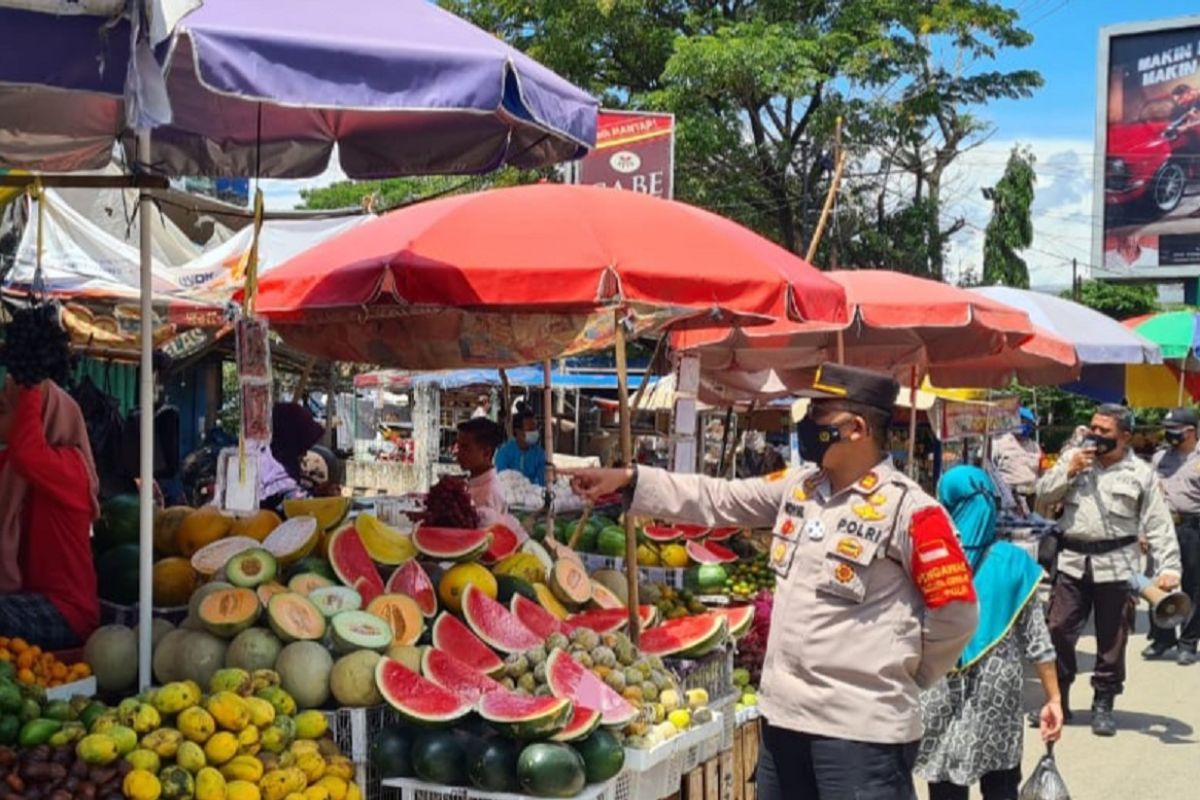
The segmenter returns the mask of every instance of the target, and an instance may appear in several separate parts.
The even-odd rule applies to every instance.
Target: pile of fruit
[[[641,599],[655,606],[664,620],[673,620],[692,615],[707,613],[708,608],[696,598],[695,594],[687,589],[679,590],[667,585],[659,583],[644,583],[639,588],[639,595]]]
[[[766,554],[759,554],[748,558],[744,558],[728,569],[723,592],[736,600],[748,601],[763,591],[774,592],[775,576]]]
[[[757,707],[758,703],[757,689],[752,683],[752,677],[748,669],[742,667],[734,668],[732,677],[734,686],[738,694],[738,698],[735,704],[735,711],[740,712],[749,708]]]
[[[48,700],[44,687],[32,684],[19,684],[4,676],[0,681],[0,745],[11,745],[19,743],[26,745],[45,744],[64,724],[77,720],[86,703],[77,699],[70,702],[63,700]],[[66,741],[55,741],[54,744],[62,744]]]
[[[51,688],[81,680],[91,675],[91,669],[85,661],[69,665],[59,660],[53,653],[43,652],[39,646],[31,645],[21,638],[0,637],[0,686],[6,681],[15,681],[22,684]]]
[[[764,590],[759,593],[748,608],[753,609],[753,618],[745,634],[741,639],[735,655],[735,669],[743,669],[749,675],[746,685],[761,683],[761,673],[766,654],[774,596],[772,592]]]

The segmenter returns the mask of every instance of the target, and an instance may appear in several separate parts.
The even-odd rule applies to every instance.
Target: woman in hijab
[[[1063,716],[1055,666],[1055,652],[1045,622],[1045,612],[1036,593],[1042,577],[1041,567],[1019,547],[997,539],[996,525],[999,508],[999,493],[986,471],[974,466],[957,466],[944,474],[938,488],[939,500],[952,516],[970,565],[979,604],[979,627],[964,651],[955,670],[922,695],[922,711],[925,729],[914,773],[929,782],[929,800],[967,800],[969,786],[978,781],[984,800],[1018,800],[1024,730],[1022,713],[1023,661],[1034,663],[1046,698],[1039,716],[1043,741],[1055,741],[1060,736]]]
[[[274,459],[279,462],[294,481],[299,482],[303,477],[302,460],[308,451],[321,440],[326,431],[314,418],[311,412],[304,405],[294,402],[274,404],[272,418],[272,434],[271,449]]]
[[[19,637],[50,651],[79,647],[99,624],[99,606],[90,543],[91,525],[98,515],[98,480],[82,413],[74,400],[50,380],[34,387],[17,386],[9,377],[0,396],[0,442],[6,446],[0,457],[0,629],[6,636]]]

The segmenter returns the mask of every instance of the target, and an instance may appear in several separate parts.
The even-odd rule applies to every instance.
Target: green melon
[[[84,661],[91,665],[99,690],[110,693],[119,693],[132,688],[137,681],[138,657],[138,645],[137,636],[131,628],[121,625],[109,625],[97,629],[88,639],[84,649]]]
[[[192,680],[203,687],[209,686],[213,676],[219,669],[223,668],[227,642],[205,631],[190,631],[182,641],[178,655],[178,671],[181,680]]]
[[[626,534],[623,528],[615,526],[604,528],[597,537],[596,550],[602,555],[610,557],[624,557],[626,550]]]
[[[320,708],[330,697],[330,676],[334,665],[332,657],[325,647],[315,642],[301,641],[290,644],[283,648],[276,662],[275,670],[280,676],[282,688],[294,698],[299,709]]]
[[[224,665],[229,668],[238,668],[253,672],[260,669],[273,669],[277,658],[283,647],[282,643],[270,630],[255,627],[242,631],[231,642],[226,652]]]
[[[182,680],[182,673],[179,659],[182,649],[182,643],[191,632],[185,628],[179,628],[166,634],[160,642],[154,649],[152,664],[154,676],[160,686],[165,684]]]

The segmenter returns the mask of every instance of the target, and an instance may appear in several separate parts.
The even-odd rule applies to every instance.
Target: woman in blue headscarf
[[[1040,713],[1042,740],[1053,741],[1060,737],[1063,713],[1055,666],[1055,652],[1045,622],[1044,608],[1036,593],[1043,574],[1035,560],[1011,543],[995,540],[1000,495],[989,475],[977,466],[958,466],[944,474],[938,488],[939,499],[952,517],[970,565],[979,604],[979,625],[953,672],[921,696],[925,729],[914,774],[930,782],[929,800],[968,800],[968,787],[978,781],[984,800],[1018,800],[1023,736],[1022,693],[1024,660],[1035,664],[1047,700]]]

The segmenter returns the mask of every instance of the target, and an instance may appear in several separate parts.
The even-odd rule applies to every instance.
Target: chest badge
[[[780,526],[779,533],[783,536],[787,537],[792,535],[796,530],[796,526],[793,517],[787,517]]]
[[[839,563],[834,570],[834,577],[837,582],[841,584],[848,584],[852,582],[856,576],[855,570],[847,564]]]
[[[851,559],[857,559],[862,555],[863,549],[861,542],[854,538],[842,538],[837,544],[836,551],[841,555]]]
[[[877,507],[869,503],[863,503],[861,504],[856,504],[852,506],[852,512],[860,519],[867,521],[881,521],[885,519],[887,515]]]
[[[804,531],[808,538],[813,541],[822,541],[825,535],[825,527],[823,522],[819,519],[812,519],[805,524]]]
[[[863,491],[872,492],[879,484],[879,476],[873,471],[863,476],[858,483],[858,485]]]

